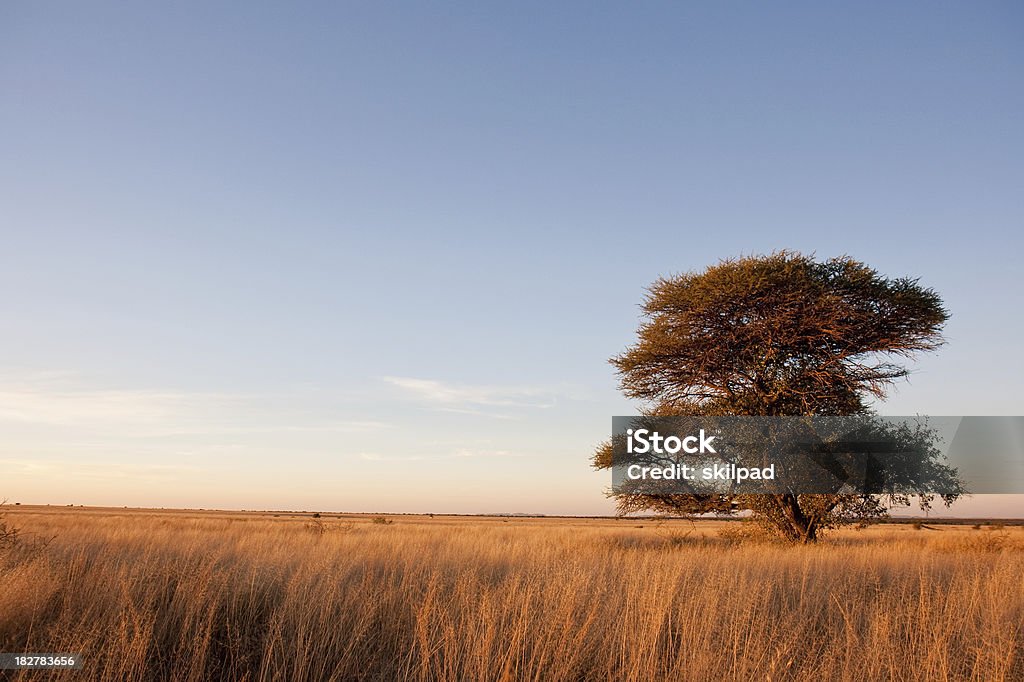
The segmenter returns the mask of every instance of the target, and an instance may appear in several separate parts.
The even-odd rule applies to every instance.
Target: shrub
[[[20,530],[7,522],[6,515],[1,511],[5,502],[0,502],[0,549],[5,548],[12,547],[18,543]]]

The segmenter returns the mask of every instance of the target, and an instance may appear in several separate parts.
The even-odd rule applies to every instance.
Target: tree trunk
[[[781,510],[786,521],[786,525],[782,530],[788,539],[796,543],[807,544],[817,542],[818,523],[815,518],[807,516],[800,508],[798,497],[794,494],[785,494],[777,497]]]

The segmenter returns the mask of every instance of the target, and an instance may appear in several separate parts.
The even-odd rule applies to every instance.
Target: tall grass
[[[115,680],[390,680],[801,679],[996,680],[1024,678],[1024,530],[923,532],[901,528],[842,533],[815,547],[789,547],[735,542],[709,535],[678,535],[627,523],[394,522],[319,520],[315,526],[288,520],[174,515],[21,514],[16,515],[24,530],[55,539],[44,545],[24,545],[0,552],[0,652],[80,652],[84,670],[56,673],[56,678]]]

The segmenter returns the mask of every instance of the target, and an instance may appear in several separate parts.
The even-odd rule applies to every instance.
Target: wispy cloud
[[[90,386],[68,374],[38,373],[0,381],[0,421],[57,426],[82,427],[102,427],[114,425],[121,427],[152,427],[176,422],[180,424],[192,417],[219,412],[237,402],[238,398],[227,394],[145,389],[115,389]]]
[[[10,425],[60,427],[85,432],[115,432],[123,438],[200,435],[234,435],[280,433],[359,433],[377,431],[387,428],[388,424],[380,420],[360,418],[337,419],[324,415],[309,414],[297,407],[295,396],[248,394],[139,388],[111,388],[91,386],[67,374],[37,373],[0,381],[0,422]]]
[[[82,390],[55,389],[51,387],[17,385],[0,388],[0,420],[47,424],[80,425],[114,421],[119,422],[154,423],[164,420],[184,407],[191,397],[179,394],[148,391]]]
[[[558,391],[548,387],[512,386],[484,386],[447,383],[435,380],[406,377],[385,376],[383,380],[401,390],[418,402],[437,410],[470,414],[476,414],[509,419],[509,414],[495,412],[494,408],[542,409],[554,406],[558,401]]]
[[[181,428],[173,430],[173,435],[208,434],[213,435],[237,435],[279,433],[286,434],[352,434],[379,431],[388,428],[389,423],[376,420],[360,420],[356,419],[303,424],[269,423],[265,421],[260,423],[241,426],[210,426],[194,429]]]
[[[496,458],[523,457],[528,456],[522,453],[513,452],[508,450],[491,450],[469,449],[459,449],[452,453],[452,458]]]
[[[163,463],[108,461],[90,461],[59,459],[49,460],[10,458],[0,459],[0,466],[7,470],[9,475],[16,475],[20,474],[36,476],[44,475],[59,477],[65,479],[92,479],[104,481],[118,480],[149,481],[175,481],[184,480],[206,471],[204,467],[179,463]]]
[[[412,455],[388,455],[364,452],[359,454],[360,458],[367,461],[384,462],[429,461],[438,461],[469,458],[509,458],[526,457],[527,455],[506,450],[487,450],[462,448],[457,450],[435,453],[427,453]]]

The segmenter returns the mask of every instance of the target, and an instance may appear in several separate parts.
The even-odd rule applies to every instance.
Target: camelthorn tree
[[[822,261],[800,253],[785,251],[763,256],[729,259],[699,272],[658,279],[647,291],[637,342],[612,359],[626,396],[643,401],[645,415],[843,416],[870,413],[869,399],[883,399],[894,381],[909,375],[901,361],[943,345],[941,331],[949,316],[937,292],[910,278],[889,279],[849,256]],[[619,495],[617,501],[620,512],[651,511],[686,514],[748,510],[767,527],[793,542],[813,542],[821,529],[884,515],[893,504],[908,504],[909,496],[792,494],[763,495]],[[592,461],[597,468],[611,467],[611,444],[599,446]],[[932,461],[923,463],[937,468],[934,477],[949,479],[953,472]],[[926,508],[934,497],[922,489],[919,501]],[[948,505],[958,495],[953,493],[941,495]]]

